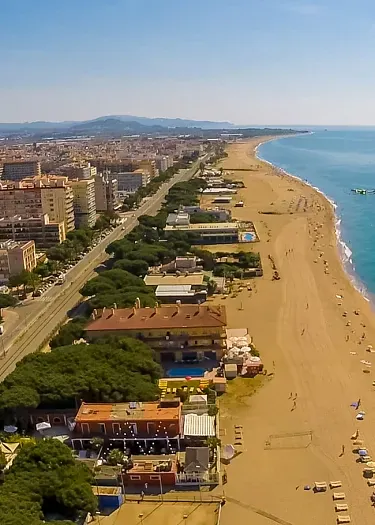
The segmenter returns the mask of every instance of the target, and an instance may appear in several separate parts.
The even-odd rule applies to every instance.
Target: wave
[[[341,217],[337,214],[337,210],[338,206],[336,202],[322,191],[320,188],[313,185],[308,181],[296,175],[290,173],[262,157],[260,155],[258,150],[261,145],[267,142],[281,139],[277,138],[267,140],[259,144],[255,149],[255,157],[259,160],[267,164],[279,173],[297,180],[310,187],[323,196],[329,203],[333,209],[335,220],[335,234],[341,262],[344,269],[347,274],[352,285],[363,297],[367,302],[371,302],[374,308],[375,306],[375,300],[355,272],[355,267],[353,261],[353,252],[343,239],[341,225],[342,221]],[[289,137],[281,137],[284,138],[291,138]]]

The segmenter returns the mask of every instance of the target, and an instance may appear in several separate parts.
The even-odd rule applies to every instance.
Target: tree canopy
[[[0,308],[5,308],[15,306],[18,302],[18,300],[13,296],[9,294],[6,294],[0,293]]]
[[[81,400],[89,402],[113,402],[137,400],[142,401],[155,399],[158,393],[157,380],[161,375],[161,367],[154,361],[152,350],[142,342],[131,338],[121,338],[94,344],[81,344],[56,348],[49,353],[40,353],[30,354],[17,364],[16,369],[8,375],[0,386],[0,408],[6,413],[19,413],[23,409],[49,406],[66,408],[75,406],[75,402]]]
[[[88,512],[94,513],[97,507],[97,502],[91,488],[92,474],[86,465],[75,460],[70,449],[56,439],[39,440],[36,444],[27,444],[22,447],[6,476],[0,492],[0,524],[5,525],[42,525],[49,513],[58,514],[66,521],[49,522],[70,525],[84,517]]]

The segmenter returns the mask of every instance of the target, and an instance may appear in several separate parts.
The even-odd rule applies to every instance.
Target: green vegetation
[[[9,294],[6,294],[0,293],[0,308],[4,308],[11,307],[15,306],[18,302],[18,300],[13,296]]]
[[[217,252],[214,256],[216,260],[224,258],[230,260],[223,263],[217,263],[213,269],[213,274],[216,276],[224,276],[228,278],[243,278],[246,274],[247,269],[261,268],[260,254],[257,252],[242,252],[227,253]]]
[[[5,525],[42,525],[45,521],[49,514],[61,516],[61,521],[49,521],[50,524],[59,525],[72,525],[85,517],[88,512],[95,513],[97,502],[91,488],[92,474],[86,465],[77,462],[73,457],[70,449],[57,440],[39,440],[37,444],[28,444],[22,447],[11,468],[5,475],[5,480],[1,488],[0,497],[0,524]]]
[[[106,307],[111,307],[115,305],[120,308],[129,307],[133,306],[138,297],[142,306],[155,306],[156,298],[153,290],[145,285],[143,279],[123,269],[117,267],[113,269],[101,272],[99,275],[86,283],[80,292],[84,297],[89,297],[87,304],[91,310]],[[133,264],[138,260],[134,260]]]
[[[87,323],[87,319],[83,317],[76,317],[66,324],[61,327],[57,335],[52,338],[49,344],[51,348],[56,348],[64,346],[72,345],[76,341],[84,337],[84,328]]]
[[[73,407],[82,400],[89,402],[145,401],[155,399],[158,393],[157,381],[161,376],[161,367],[154,361],[151,349],[140,341],[130,338],[117,339],[113,338],[94,344],[81,344],[56,348],[49,353],[37,353],[26,356],[11,374],[7,376],[0,386],[0,407],[5,417],[14,416],[21,420],[25,409],[44,407],[66,408]]]
[[[201,223],[213,223],[220,222],[219,218],[207,212],[196,212],[198,213],[193,213],[190,217],[190,223],[194,224]]]

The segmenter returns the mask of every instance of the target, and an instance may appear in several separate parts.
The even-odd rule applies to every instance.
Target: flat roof
[[[230,223],[224,222],[219,222],[215,223],[200,223],[185,225],[168,225],[165,227],[165,231],[183,230],[196,231],[200,231],[204,230],[208,231],[223,230],[237,230],[241,227],[241,223],[235,222]]]
[[[180,414],[180,406],[174,407],[161,407],[159,402],[147,402],[143,403],[137,402],[132,403],[102,403],[96,404],[86,403],[82,403],[75,418],[75,422],[89,422],[93,421],[104,422],[108,421],[113,422],[145,420],[149,421],[174,420],[179,420]]]
[[[151,308],[141,308],[107,309],[98,313],[98,317],[89,324],[84,331],[88,332],[115,331],[123,331],[127,330],[144,331],[152,329],[189,328],[201,328],[205,327],[213,328],[217,328],[226,326],[226,311],[225,306],[221,305],[216,306],[190,305],[163,305],[163,306]]]
[[[204,281],[204,277],[203,273],[190,273],[187,275],[167,275],[159,274],[145,275],[144,281],[147,286],[169,286],[186,285],[195,286],[202,285]],[[185,259],[190,260],[190,257]]]

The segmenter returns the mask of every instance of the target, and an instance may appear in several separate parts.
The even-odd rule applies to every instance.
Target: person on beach
[[[345,445],[342,445],[341,457],[342,456],[343,456],[345,452]]]
[[[301,336],[303,336],[305,332],[305,328],[304,328],[301,333]]]
[[[357,402],[356,409],[357,410],[358,410],[361,404],[361,399],[359,398]]]

